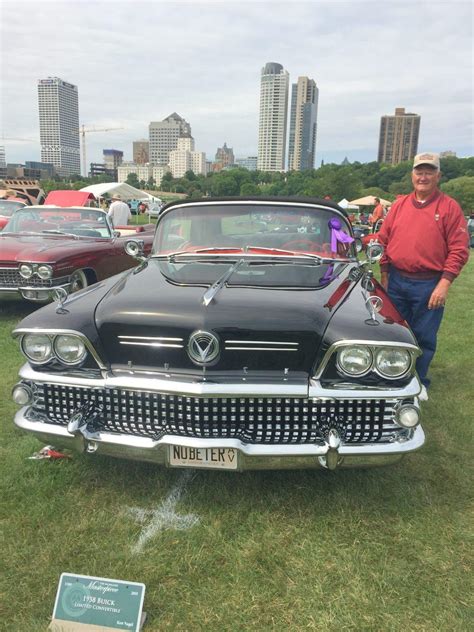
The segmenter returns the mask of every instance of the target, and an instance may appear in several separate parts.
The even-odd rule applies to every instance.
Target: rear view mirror
[[[377,242],[373,242],[368,245],[367,250],[367,258],[370,263],[374,263],[378,262],[381,258],[384,252],[384,248],[381,244]]]

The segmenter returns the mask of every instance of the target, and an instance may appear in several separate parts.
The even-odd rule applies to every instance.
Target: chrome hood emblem
[[[212,333],[199,330],[192,333],[188,341],[187,350],[189,356],[194,363],[201,365],[208,365],[218,357],[220,349],[218,338]]]

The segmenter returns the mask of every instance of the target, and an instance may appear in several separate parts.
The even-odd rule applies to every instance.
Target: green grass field
[[[393,467],[369,470],[233,473],[202,471],[191,474],[123,460],[74,454],[72,460],[42,461],[27,459],[42,446],[37,440],[16,430],[12,420],[16,408],[10,396],[22,358],[10,334],[17,322],[35,307],[9,301],[0,307],[1,370],[1,453],[2,519],[0,629],[10,632],[46,631],[52,613],[59,576],[63,571],[146,583],[145,609],[149,615],[145,631],[178,630],[243,630],[466,631],[472,629],[470,565],[472,534],[472,481],[470,475],[473,412],[473,329],[474,263],[472,259],[452,288],[432,372],[433,383],[429,400],[423,407],[423,425],[428,438],[424,448]],[[186,529],[158,528],[165,511],[173,511],[193,525]],[[132,508],[140,508],[145,522],[140,522]],[[175,503],[169,496],[174,489]]]

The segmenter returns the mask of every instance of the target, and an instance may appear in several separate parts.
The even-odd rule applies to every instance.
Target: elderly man
[[[129,207],[126,203],[122,201],[121,196],[117,194],[112,196],[112,202],[109,208],[108,215],[110,218],[114,227],[119,226],[125,226],[128,222],[131,217],[131,212]]]
[[[397,198],[381,228],[378,240],[386,247],[381,262],[381,281],[398,310],[408,323],[416,337],[422,352],[417,361],[417,372],[422,383],[421,400],[428,399],[427,389],[429,385],[428,370],[436,349],[437,333],[440,326],[450,285],[459,274],[469,257],[466,221],[458,203],[440,191],[438,185],[441,176],[439,155],[434,153],[423,153],[416,156],[413,163],[412,180],[414,190],[411,194]]]

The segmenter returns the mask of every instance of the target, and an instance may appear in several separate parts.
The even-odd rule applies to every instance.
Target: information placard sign
[[[139,632],[141,624],[145,585],[141,583],[65,573],[61,574],[53,614],[51,629],[80,630],[126,630],[130,632]]]

